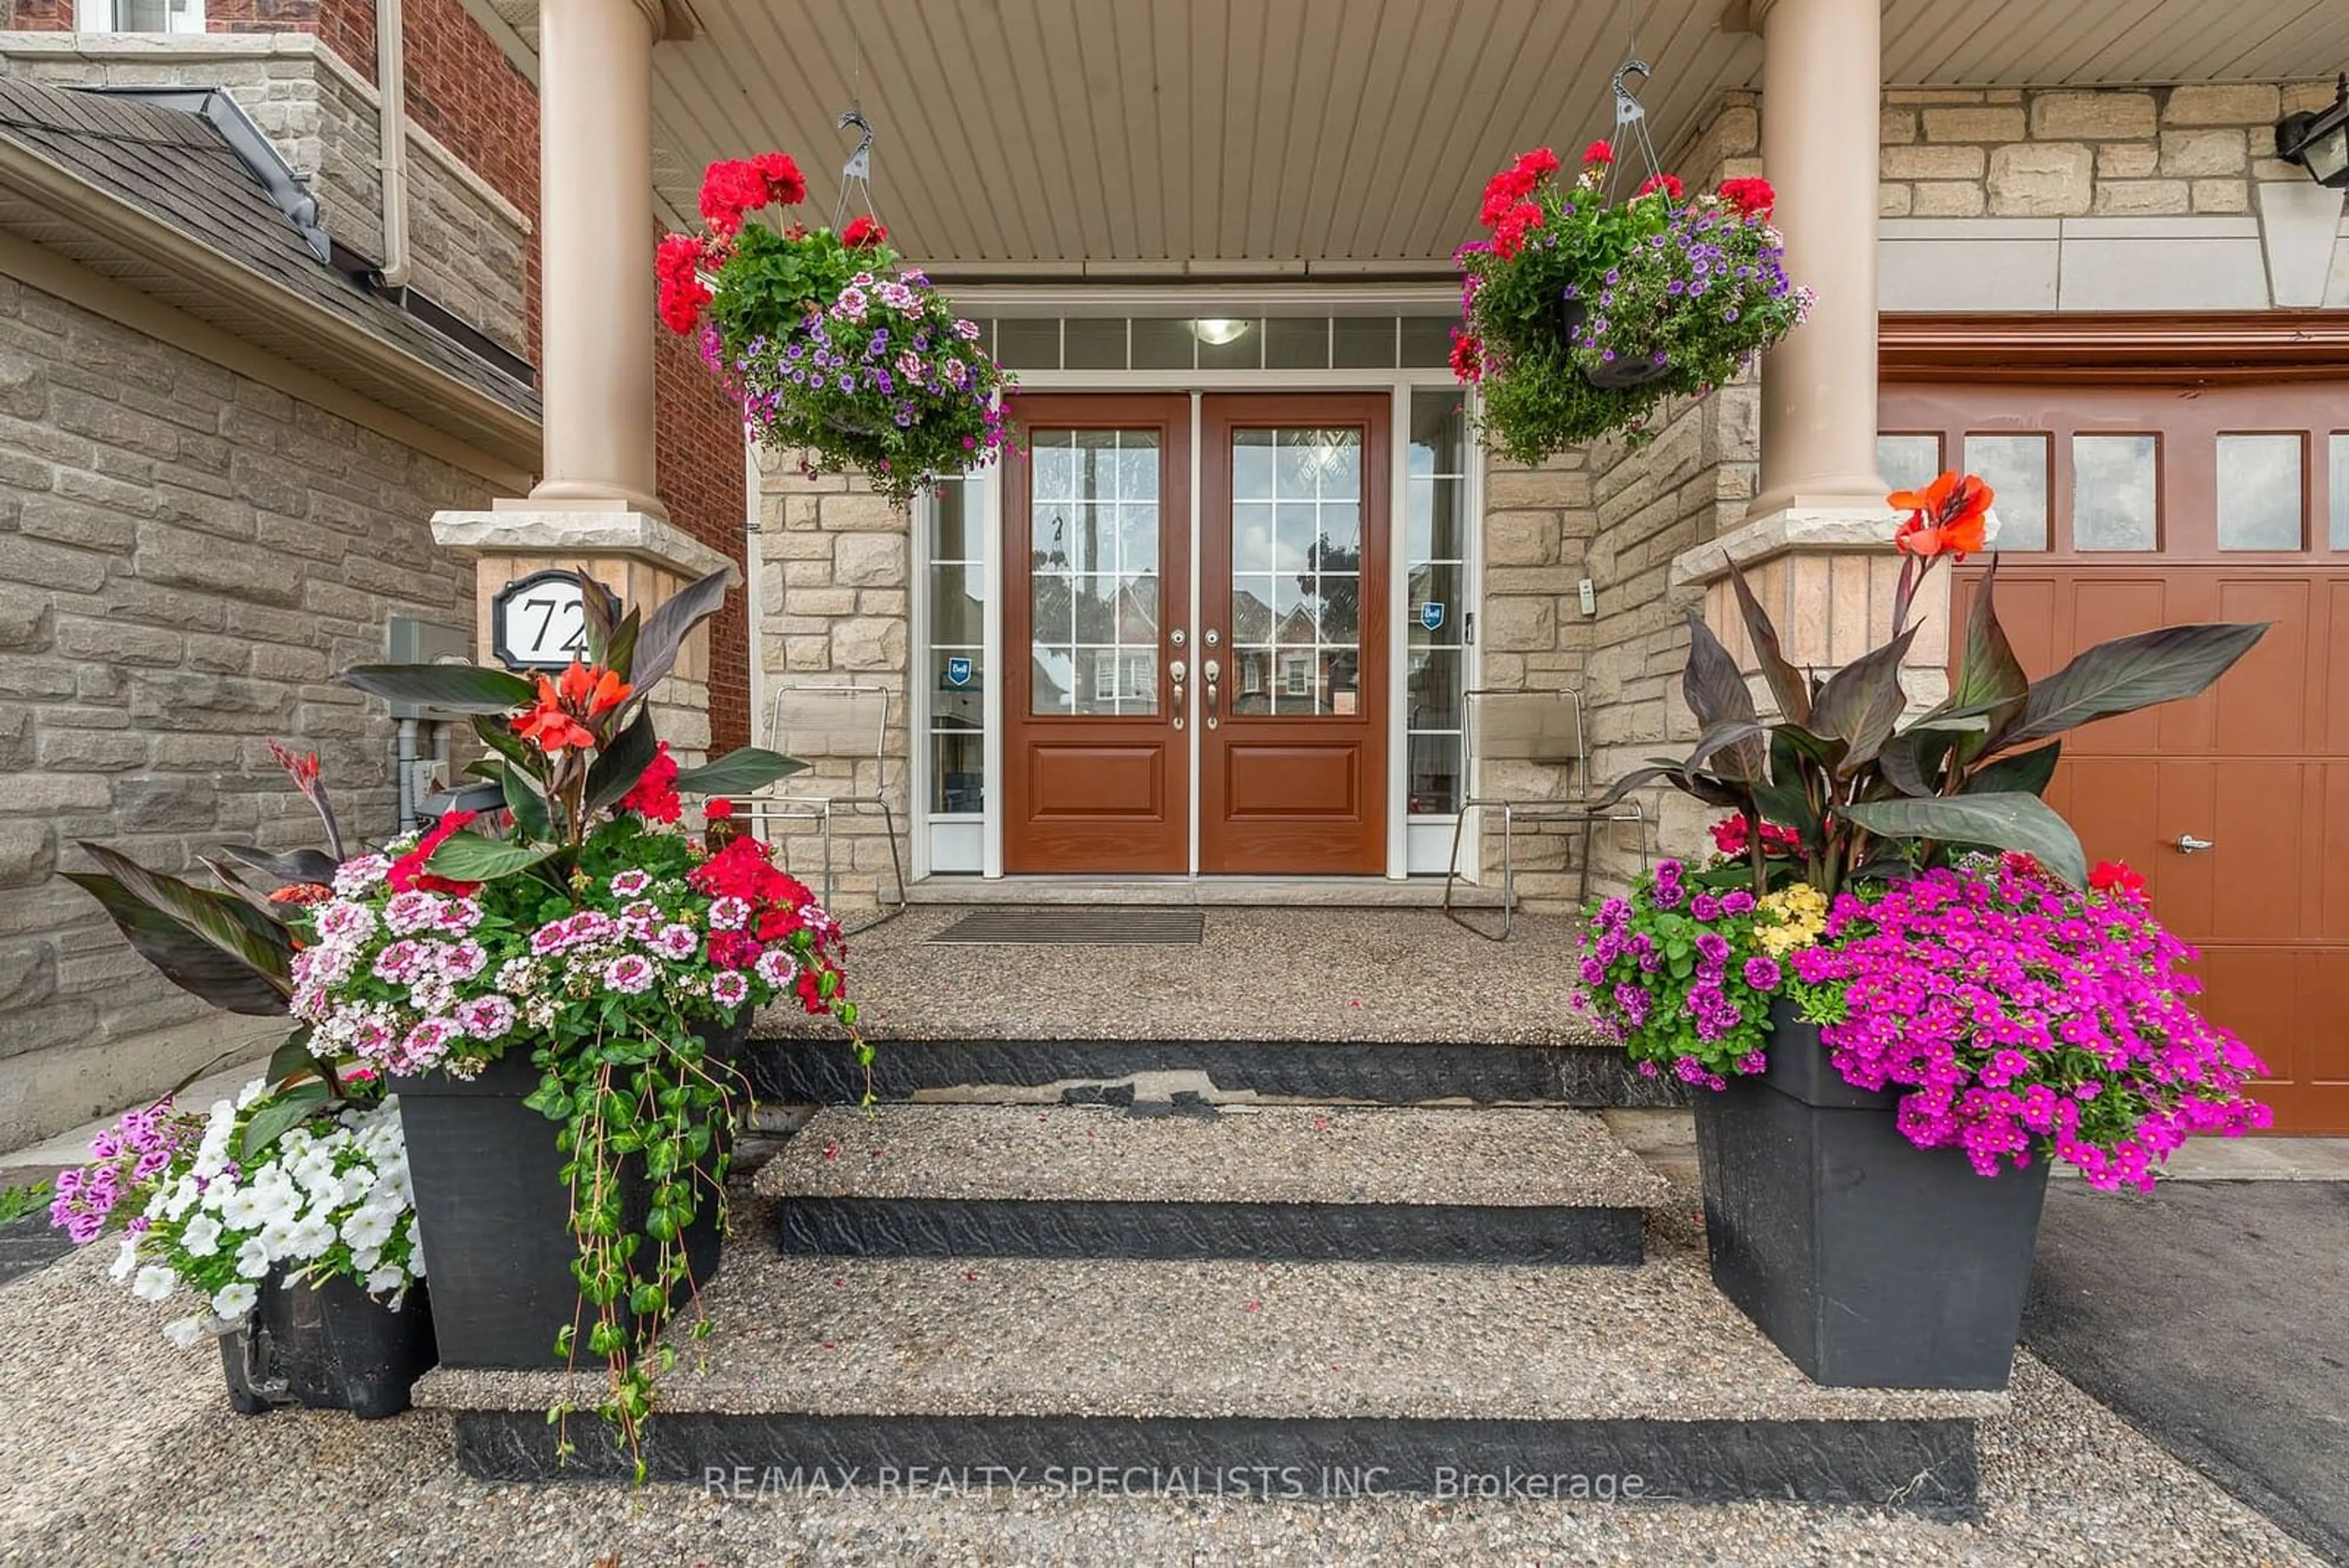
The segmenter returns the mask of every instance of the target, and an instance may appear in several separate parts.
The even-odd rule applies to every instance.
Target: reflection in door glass
[[[1877,464],[1879,474],[1890,491],[1917,490],[1928,485],[1941,471],[1941,438],[1936,434],[1879,434],[1877,439]]]
[[[1361,701],[1361,440],[1359,431],[1278,428],[1235,431],[1231,453],[1233,529],[1231,711],[1235,714],[1358,714]]]
[[[1994,492],[1992,510],[1997,526],[1989,542],[1993,550],[2008,553],[2046,550],[2050,436],[2039,433],[2027,434],[1969,434],[1964,441],[1964,469],[1981,477]]]
[[[2158,440],[2153,434],[2076,435],[2073,438],[2073,544],[2078,551],[2149,551],[2158,547]]]
[[[983,648],[987,593],[980,488],[976,479],[959,478],[944,483],[927,504],[929,587],[928,707],[930,737],[930,811],[946,815],[978,815],[985,809],[984,728],[987,672]]]
[[[1462,692],[1465,684],[1464,650],[1466,421],[1463,391],[1457,389],[1414,390],[1412,400],[1406,551],[1408,811],[1416,815],[1456,814],[1463,794]]]
[[[2349,550],[2349,435],[2335,433],[2329,437],[2330,544],[2336,550]]]
[[[2304,545],[2303,439],[2298,434],[2221,434],[2217,437],[2217,528],[2219,547],[2223,550],[2299,551]]]
[[[1036,430],[1030,434],[1030,509],[1031,711],[1040,714],[1150,714],[1159,711],[1160,449],[1156,431]]]

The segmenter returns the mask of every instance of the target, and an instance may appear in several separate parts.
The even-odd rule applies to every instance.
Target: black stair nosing
[[[1544,1104],[1591,1108],[1672,1106],[1687,1104],[1687,1091],[1673,1080],[1641,1076],[1619,1049],[1597,1045],[1547,1046],[1462,1043],[1416,1044],[1358,1042],[1119,1039],[991,1040],[960,1039],[877,1039],[870,1088],[879,1100],[905,1100],[923,1091],[1019,1087],[1119,1080],[1144,1072],[1200,1072],[1220,1091],[1288,1099],[1411,1105],[1454,1099],[1480,1104]],[[842,1044],[818,1038],[771,1038],[749,1042],[742,1060],[758,1096],[772,1103],[855,1104],[864,1097],[867,1077]]]
[[[853,1475],[864,1486],[936,1490],[939,1476],[957,1476],[962,1490],[1018,1480],[1030,1493],[1110,1489],[1131,1495],[1187,1490],[1278,1501],[1391,1493],[1482,1496],[1465,1487],[1518,1483],[1514,1497],[1536,1496],[1533,1478],[1549,1478],[1544,1494],[1612,1482],[1617,1499],[1643,1502],[1719,1503],[1758,1501],[1878,1507],[1942,1520],[1978,1519],[1980,1468],[1972,1417],[1848,1419],[1457,1418],[1454,1417],[735,1413],[667,1410],[648,1425],[643,1452],[648,1480],[784,1499],[791,1477]],[[467,1474],[490,1482],[620,1481],[634,1475],[634,1463],[601,1422],[569,1422],[572,1455],[558,1457],[563,1433],[533,1409],[459,1409],[454,1415],[457,1457]]]
[[[990,1257],[1156,1261],[1344,1262],[1519,1265],[1635,1266],[1645,1261],[1645,1210],[1631,1206],[1507,1206],[1383,1203],[831,1197],[786,1197],[780,1203],[779,1245],[785,1254],[859,1257]]]

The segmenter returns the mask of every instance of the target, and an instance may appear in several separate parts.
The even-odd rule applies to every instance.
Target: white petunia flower
[[[241,1245],[236,1255],[236,1272],[242,1277],[247,1279],[259,1279],[267,1272],[271,1262],[270,1251],[258,1238],[249,1239]]]
[[[219,1220],[208,1214],[200,1214],[183,1227],[180,1243],[190,1257],[209,1258],[217,1252],[222,1228]]]
[[[244,1086],[238,1096],[234,1103],[237,1109],[247,1109],[264,1096],[269,1088],[269,1080],[264,1077],[255,1079]]]
[[[305,1261],[314,1260],[334,1244],[336,1233],[335,1226],[328,1220],[313,1216],[303,1218],[289,1228],[286,1251],[294,1257]]]
[[[398,1210],[369,1203],[359,1208],[344,1221],[340,1232],[342,1238],[356,1252],[362,1250],[378,1250],[389,1240],[397,1224]]]
[[[150,1263],[139,1268],[131,1287],[131,1293],[142,1301],[160,1302],[168,1298],[178,1282],[177,1275],[167,1266]]]
[[[251,1311],[258,1296],[257,1288],[249,1282],[240,1281],[223,1287],[213,1295],[211,1307],[217,1317],[228,1320],[242,1319]]]
[[[176,1320],[165,1326],[162,1332],[169,1342],[178,1348],[189,1349],[202,1342],[209,1335],[202,1319],[191,1316]]]
[[[118,1255],[109,1271],[110,1277],[117,1282],[127,1280],[137,1266],[138,1246],[136,1238],[125,1237],[120,1240]]]
[[[406,1282],[406,1274],[398,1266],[383,1266],[373,1271],[365,1277],[365,1288],[371,1293],[379,1295],[399,1289]],[[420,1268],[414,1271],[420,1276]]]

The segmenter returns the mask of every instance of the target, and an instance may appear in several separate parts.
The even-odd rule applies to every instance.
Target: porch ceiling
[[[1612,125],[1606,80],[1626,51],[1625,8],[1616,0],[693,0],[700,35],[656,49],[656,184],[675,213],[692,214],[700,169],[710,160],[781,146],[802,162],[817,209],[829,213],[849,139],[833,121],[854,95],[852,36],[861,38],[863,102],[874,126],[876,203],[904,248],[947,275],[1392,274],[1439,266],[1471,229],[1475,190],[1508,154],[1532,145],[1577,146]],[[2035,86],[2292,79],[2349,65],[2349,10],[2332,0],[2090,0],[2057,6],[2042,0],[1887,0],[1883,78],[1892,85]],[[1641,0],[1640,50],[1660,71],[1648,99],[1656,142],[1669,156],[1720,90],[1758,83],[1762,44],[1743,27],[1749,0]],[[534,47],[536,0],[467,0],[502,21]]]

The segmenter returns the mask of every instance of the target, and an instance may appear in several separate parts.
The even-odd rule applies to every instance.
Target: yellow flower
[[[1758,899],[1757,908],[1765,918],[1755,926],[1754,935],[1756,943],[1772,958],[1783,958],[1787,952],[1814,945],[1823,931],[1829,908],[1824,896],[1807,884],[1798,882]]]

